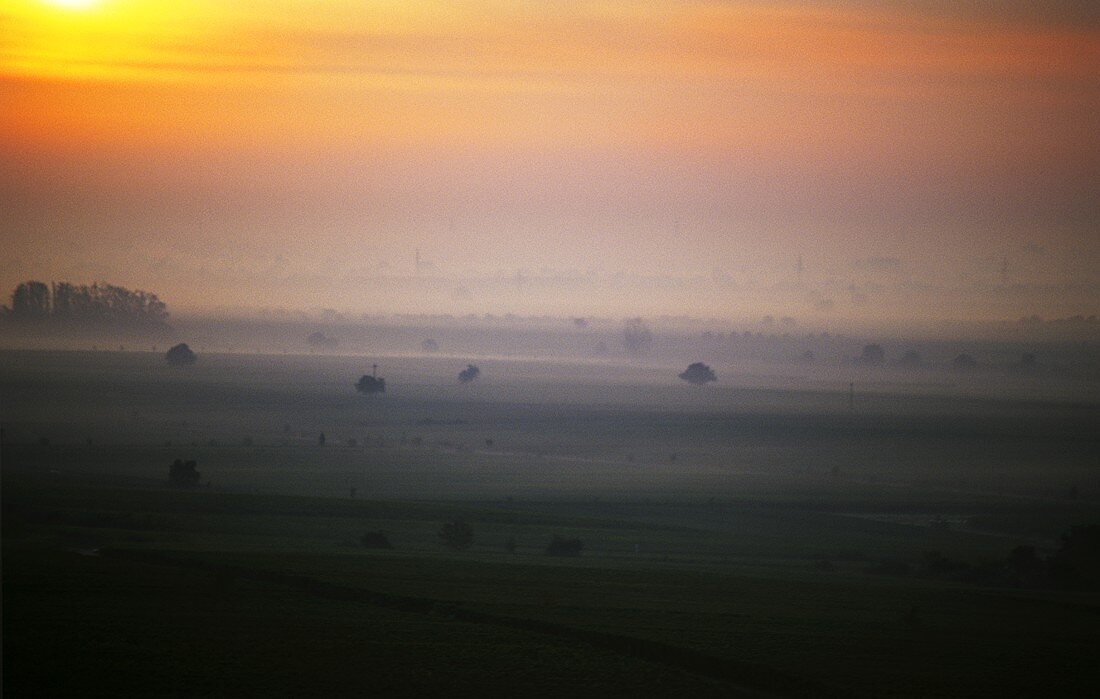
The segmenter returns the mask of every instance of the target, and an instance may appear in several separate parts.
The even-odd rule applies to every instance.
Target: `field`
[[[1100,596],[1088,581],[1055,579],[1010,561],[1013,548],[1031,545],[1041,561],[1056,556],[1070,527],[1100,523],[1100,405],[1030,392],[861,380],[852,396],[847,382],[730,380],[702,388],[682,384],[660,366],[485,359],[480,381],[460,386],[454,375],[465,364],[446,357],[390,357],[377,360],[390,388],[384,396],[357,395],[353,383],[371,368],[355,357],[206,355],[193,367],[168,367],[159,352],[0,352],[0,416],[3,422],[4,689],[12,695],[333,695],[450,693],[753,696],[1088,696],[1100,680]],[[169,467],[176,459],[195,460],[202,482],[196,489],[169,486]],[[456,519],[473,527],[471,547],[446,547],[438,532]],[[545,549],[555,535],[584,542],[580,556],[549,556]],[[367,548],[360,538],[381,531],[393,548]]]

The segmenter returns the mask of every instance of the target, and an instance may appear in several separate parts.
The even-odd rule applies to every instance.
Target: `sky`
[[[219,0],[4,0],[0,5],[0,219],[0,289],[27,279],[109,282],[156,292],[175,310],[221,307],[325,307],[376,312],[685,313],[710,316],[762,314],[978,315],[1098,313],[1100,301],[1100,8],[1092,2],[814,2],[689,0],[654,2],[343,2],[312,0],[230,3]]]

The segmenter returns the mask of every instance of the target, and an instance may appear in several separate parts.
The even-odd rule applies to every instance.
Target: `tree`
[[[14,291],[11,298],[12,302],[11,313],[14,318],[22,320],[43,320],[50,316],[50,289],[45,283],[37,281],[28,281],[18,285]]]
[[[457,550],[464,550],[469,548],[473,542],[473,529],[468,523],[462,520],[453,520],[455,521],[445,523],[439,532],[439,536],[443,543],[448,546]]]
[[[385,379],[376,377],[371,375],[363,375],[356,384],[356,390],[361,393],[366,394],[385,393],[386,388]]]
[[[186,343],[180,343],[169,349],[166,354],[166,359],[169,364],[176,365],[186,365],[193,364],[197,361],[197,357]]]
[[[875,344],[869,344],[864,346],[862,353],[857,361],[862,364],[874,366],[881,365],[885,359],[885,352],[881,345]]]
[[[548,545],[546,551],[547,555],[569,557],[578,557],[583,549],[583,542],[578,538],[570,538],[568,539],[555,535]]]
[[[696,385],[704,385],[709,382],[716,382],[717,378],[714,371],[708,366],[701,362],[696,362],[689,365],[687,369],[677,376],[683,380]]]
[[[421,348],[423,352],[430,353],[438,352],[439,348],[438,344],[433,338],[425,338],[421,343]]]
[[[1015,576],[1018,582],[1025,583],[1031,583],[1041,578],[1045,572],[1045,563],[1038,555],[1034,546],[1028,545],[1019,545],[1010,552],[1006,562],[1009,569]]]
[[[480,375],[480,370],[476,365],[468,364],[465,370],[459,371],[458,378],[461,383],[468,383],[477,379]]]
[[[1015,363],[1013,368],[1019,371],[1026,372],[1033,372],[1039,367],[1036,355],[1033,353],[1023,353],[1019,361]]]
[[[1100,583],[1100,525],[1075,525],[1061,537],[1061,547],[1049,560],[1050,572],[1053,579],[1060,583],[1075,586],[1088,586],[1095,590]]]
[[[955,357],[952,363],[955,369],[962,370],[970,370],[976,368],[978,363],[970,354],[962,353]]]
[[[911,368],[920,366],[922,362],[920,354],[915,350],[908,350],[900,357],[899,364],[904,367]]]
[[[200,474],[196,469],[196,461],[193,460],[183,461],[177,458],[170,467],[169,476],[169,480],[171,484],[177,487],[194,487],[199,484]]]
[[[624,346],[628,354],[635,355],[644,355],[649,353],[651,348],[653,337],[647,325],[643,319],[639,317],[625,320],[624,322],[623,333],[623,338]]]
[[[359,539],[364,547],[374,549],[393,549],[393,546],[384,531],[368,531]]]
[[[307,339],[310,346],[317,349],[333,349],[338,343],[337,338],[326,336],[324,332],[318,331],[310,334]]]
[[[138,290],[134,291],[121,287],[108,284],[76,285],[66,282],[53,283],[52,287],[37,281],[28,281],[17,286],[12,295],[11,318],[18,320],[47,320],[69,323],[75,322],[101,324],[164,325],[168,316],[165,304],[154,294]]]

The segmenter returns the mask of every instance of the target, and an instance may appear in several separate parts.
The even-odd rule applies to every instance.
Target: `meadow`
[[[1087,696],[1096,687],[1100,597],[1088,582],[1059,580],[1011,561],[1014,548],[1031,546],[1040,562],[1056,555],[1070,527],[1100,523],[1100,406],[1087,400],[966,386],[861,379],[853,395],[843,381],[726,379],[706,388],[682,384],[669,366],[594,361],[481,360],[482,378],[468,385],[456,382],[459,358],[205,354],[194,366],[169,367],[159,352],[0,351],[2,445],[4,690],[21,695],[328,695],[451,693],[752,696]],[[171,487],[168,467],[177,459],[194,460],[202,478],[197,488]],[[353,384],[377,362],[388,383],[385,395],[359,396]],[[472,545],[458,550],[440,539],[441,526],[458,520],[473,528]],[[546,555],[555,535],[584,542],[579,557]],[[393,548],[368,548],[361,540],[366,532],[382,532]]]

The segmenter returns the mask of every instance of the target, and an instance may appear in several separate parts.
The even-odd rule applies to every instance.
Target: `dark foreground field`
[[[374,399],[355,395],[353,360],[224,357],[172,372],[150,354],[7,353],[0,364],[2,406],[4,691],[11,696],[104,695],[336,695],[445,693],[756,696],[1093,696],[1100,677],[1100,600],[1086,555],[1068,568],[1063,532],[1100,521],[1098,408],[1089,404],[951,396],[890,386],[861,396],[853,408],[842,389],[697,390],[602,367],[569,384],[521,367],[481,365],[487,380],[462,393],[445,367],[403,360],[409,378]],[[176,459],[194,459],[203,477],[198,488],[170,488],[167,468]],[[439,530],[458,519],[473,528],[473,545],[461,550],[444,545]],[[556,536],[583,541],[580,557],[547,556],[547,545]],[[366,532],[383,532],[392,549],[368,548],[360,540]]]

